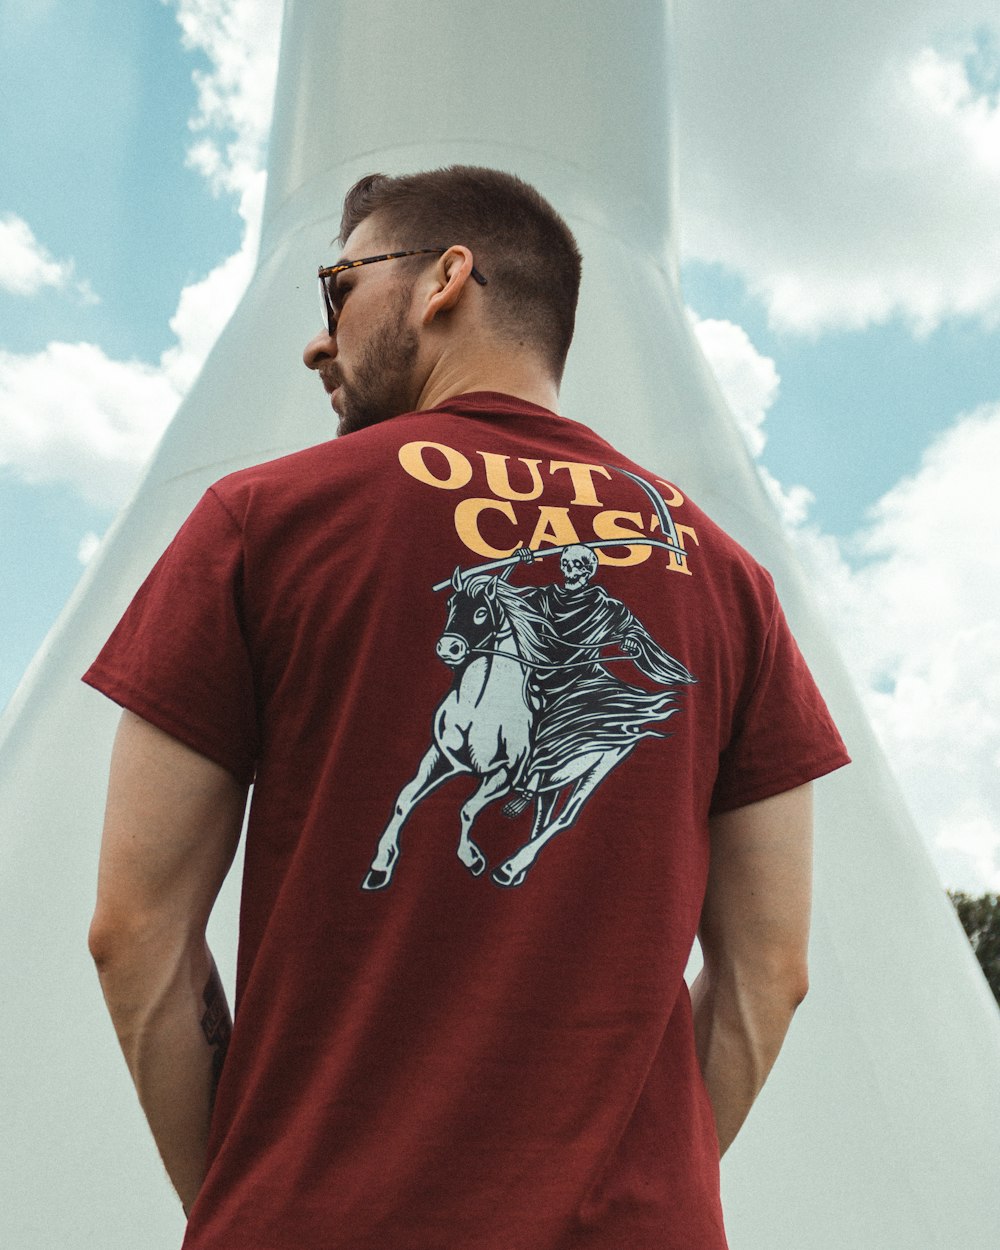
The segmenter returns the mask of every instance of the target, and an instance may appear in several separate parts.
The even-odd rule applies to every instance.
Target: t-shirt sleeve
[[[258,750],[258,731],[251,661],[243,621],[243,546],[240,528],[213,490],[208,490],[140,588],[126,612],[83,680],[116,702],[232,772],[243,784],[252,781]]]
[[[748,697],[738,712],[730,741],[721,754],[710,810],[714,814],[749,804],[803,785],[850,762],[844,743],[789,628],[780,604],[774,597],[772,616],[764,639],[759,666]]]

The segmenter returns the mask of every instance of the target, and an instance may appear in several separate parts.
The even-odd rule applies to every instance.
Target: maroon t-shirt
[[[634,464],[586,427],[507,396],[477,392],[231,476],[210,488],[141,589],[85,680],[254,786],[247,838],[234,1030],[216,1101],[206,1181],[190,1216],[185,1250],[723,1250],[714,1120],[697,1064],[684,971],[701,913],[709,854],[708,816],[792,788],[846,763],[844,748],[787,627],[768,574],[672,485]]]

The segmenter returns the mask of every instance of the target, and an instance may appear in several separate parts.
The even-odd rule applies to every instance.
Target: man
[[[764,1081],[806,986],[812,780],[847,761],[843,746],[790,636],[767,574],[678,491],[557,410],[559,381],[572,334],[581,261],[567,226],[529,186],[496,171],[457,167],[404,178],[362,178],[345,199],[341,261],[320,272],[326,323],[303,357],[325,385],[344,438],[226,478],[209,490],[151,574],[86,679],[126,707],[115,745],[91,945],[111,1013],[157,1145],[189,1216],[185,1250],[722,1250],[718,1165]],[[573,629],[570,603],[549,616],[530,601],[547,599],[553,548],[590,551],[607,596],[643,625],[641,646],[585,647],[588,670],[616,670],[628,705],[621,735],[586,732],[571,752],[530,694],[571,671],[552,646]],[[204,938],[208,914],[234,854],[251,779],[234,1027]],[[557,762],[547,788],[519,814],[517,779],[542,745]],[[706,965],[689,997],[682,975],[697,930]],[[516,586],[483,568],[525,563]]]

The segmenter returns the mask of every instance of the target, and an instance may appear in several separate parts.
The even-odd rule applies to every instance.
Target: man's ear
[[[465,290],[473,269],[474,259],[470,249],[461,245],[453,245],[442,254],[434,269],[435,285],[424,303],[421,315],[421,323],[428,326],[440,313],[451,310],[456,307]]]

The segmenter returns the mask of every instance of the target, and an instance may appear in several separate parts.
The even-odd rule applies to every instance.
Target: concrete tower
[[[134,1100],[85,948],[115,708],[78,681],[137,586],[205,486],[226,472],[330,437],[330,410],[298,356],[316,327],[315,272],[337,230],[341,194],[361,174],[471,161],[510,169],[536,184],[569,219],[587,259],[579,327],[563,393],[563,409],[681,485],[774,572],[789,616],[854,755],[854,766],[819,784],[813,987],[765,1093],[723,1166],[724,1195],[733,1250],[955,1250],[994,1244],[1000,1224],[1000,1019],[906,814],[837,654],[810,599],[739,435],[690,332],[677,285],[671,169],[669,31],[664,0],[421,0],[287,0],[260,262],[250,287],[170,429],[133,503],[124,511],[23,681],[0,726],[0,933],[2,937],[0,1243],[23,1250],[167,1250],[179,1244],[182,1221]],[[236,887],[229,882],[213,921],[213,944],[225,973],[233,968]]]

